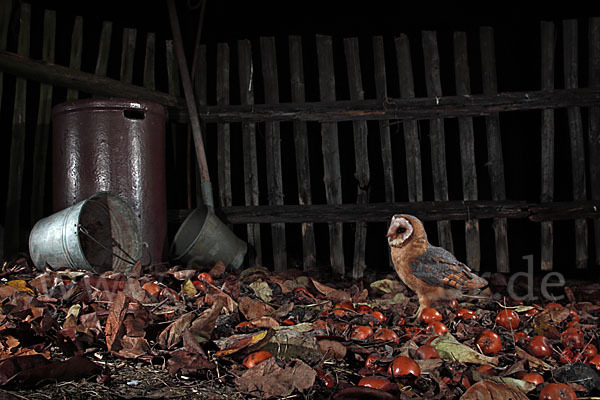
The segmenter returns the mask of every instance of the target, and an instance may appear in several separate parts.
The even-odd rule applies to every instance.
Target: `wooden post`
[[[256,124],[253,122],[242,122],[243,155],[244,171],[245,202],[246,206],[259,205],[258,169],[256,141]],[[238,40],[238,68],[240,87],[240,96],[242,105],[250,105],[254,104],[254,92],[253,65],[251,49],[251,44],[249,40]],[[254,252],[254,257],[249,257],[249,266],[263,266],[260,228],[260,224],[247,224],[248,243]]]
[[[296,168],[298,187],[299,205],[312,204],[310,170],[310,162],[308,144],[308,136],[306,123],[301,121],[293,121],[293,128],[296,162]],[[291,80],[291,98],[292,102],[301,103],[305,102],[304,74],[303,61],[302,44],[300,36],[289,36],[289,43],[290,70]],[[314,234],[314,225],[311,223],[303,223],[301,227],[303,246],[303,267],[305,271],[316,268],[316,248]]]
[[[356,166],[354,177],[357,179],[357,203],[361,204],[365,204],[369,202],[369,187],[370,175],[368,153],[368,129],[366,120],[353,121],[355,162]],[[351,100],[363,100],[364,96],[360,66],[359,45],[357,38],[348,38],[344,40],[344,44]],[[352,279],[358,279],[362,277],[366,268],[365,257],[365,251],[367,231],[367,224],[364,222],[355,222],[355,235]]]
[[[588,133],[589,155],[589,175],[592,199],[596,200],[600,200],[600,107],[589,107],[589,124]],[[589,20],[589,86],[593,88],[600,88],[600,18],[596,17]],[[600,219],[594,219],[595,259],[595,264],[600,267]]]
[[[232,206],[231,178],[230,123],[221,123],[217,125],[217,143],[218,181],[219,197],[221,207]],[[217,105],[227,105],[231,102],[229,93],[230,87],[229,83],[230,67],[230,62],[229,47],[227,43],[218,43],[217,48],[216,94]]]
[[[80,16],[76,16],[71,37],[71,50],[70,55],[69,68],[77,70],[80,70],[81,66],[82,53],[83,37],[83,18]],[[78,90],[69,88],[67,91],[66,100],[69,101],[77,100],[79,96]]]
[[[485,117],[488,153],[488,170],[490,178],[492,199],[498,201],[506,199],[503,158],[499,119],[499,113],[494,113]],[[497,81],[495,61],[495,56],[494,33],[492,27],[482,27],[480,30],[480,44],[482,59],[482,83],[484,94],[497,94]],[[508,249],[507,226],[507,222],[506,218],[495,218],[493,222],[493,227],[495,235],[497,272],[507,273],[510,272]]]
[[[283,197],[283,190],[281,160],[280,129],[280,122],[265,122],[266,152],[267,185],[269,196],[269,204],[278,205],[284,204]],[[265,96],[265,102],[274,104],[279,103],[279,94],[277,64],[275,42],[274,37],[262,37],[260,39],[262,70],[264,80]],[[271,225],[272,238],[273,244],[274,269],[277,271],[283,270],[287,268],[287,261],[285,233],[285,225],[281,223]]]
[[[395,202],[395,191],[393,167],[392,147],[389,120],[378,121],[379,129],[381,150],[384,179],[385,196],[386,202],[392,203]],[[384,42],[382,36],[375,36],[373,40],[374,73],[375,77],[376,96],[378,100],[384,102],[388,99],[387,88],[387,80],[385,62]],[[388,253],[388,264],[393,267],[393,262],[391,257],[391,253]]]
[[[572,167],[572,176],[573,196],[574,200],[586,200],[585,154],[581,113],[579,107],[569,107],[567,110],[569,125]],[[578,25],[576,19],[563,21],[564,76],[565,82],[565,88],[574,88],[578,87],[578,38],[577,31]],[[588,256],[587,223],[585,219],[576,219],[575,224],[576,257],[575,264],[578,269],[587,268]]]
[[[324,165],[324,180],[327,204],[342,204],[342,198],[341,177],[337,123],[322,123],[321,128],[323,161]],[[331,36],[316,35],[317,58],[319,73],[319,84],[321,101],[336,101],[332,40]],[[343,244],[343,223],[333,223],[329,225],[330,253],[330,261],[333,273],[343,276],[345,271]]]
[[[431,152],[434,199],[437,201],[449,201],[446,165],[444,119],[438,118],[429,121],[430,132]],[[439,56],[437,45],[436,31],[422,31],[422,40],[424,52],[425,72],[425,76],[427,91],[429,97],[442,97],[440,73]],[[450,221],[444,220],[437,222],[439,245],[453,253],[453,242]]]
[[[472,117],[458,117],[459,132],[463,197],[464,201],[478,200],[477,177],[475,158],[474,132],[473,121]],[[469,96],[471,94],[469,65],[468,62],[467,39],[465,32],[454,32],[454,59],[456,90],[457,95]],[[480,246],[479,221],[475,219],[466,219],[465,224],[466,254],[466,259],[467,265],[476,271],[480,270],[481,259]]]
[[[385,197],[386,201],[391,203],[395,201],[395,193],[393,169],[393,165],[392,148],[390,132],[389,121],[379,121],[379,129],[384,179]],[[380,35],[373,38],[373,47],[374,69],[376,93],[377,99],[383,101],[388,98],[384,48],[383,38]]]
[[[554,201],[554,136],[555,132],[554,125],[554,109],[542,110],[541,141],[541,195],[540,200],[542,203]],[[541,26],[541,90],[553,90],[555,86],[554,83],[555,41],[555,31],[553,22],[542,21]],[[542,221],[541,226],[541,270],[550,272],[553,268],[553,225],[552,221]]]
[[[181,86],[178,63],[175,54],[174,44],[172,40],[167,40],[165,41],[167,80],[167,87],[168,93],[179,98],[181,95]],[[171,119],[168,124],[170,133],[172,166],[175,171],[181,171],[181,158],[179,154],[179,150],[182,141],[178,136],[178,124]],[[192,144],[188,143],[189,147],[185,148],[191,152]],[[191,133],[189,135],[191,139]]]
[[[421,163],[421,157],[419,137],[418,124],[416,120],[403,120],[406,161],[408,193],[408,198],[410,202],[418,202],[423,201]],[[409,41],[406,35],[402,33],[395,41],[400,90],[400,96],[404,99],[415,99],[414,83]]]
[[[106,76],[107,72],[111,41],[112,31],[112,22],[108,21],[103,22],[101,34],[99,42],[99,47],[97,61],[95,71],[95,75]]]
[[[135,53],[136,39],[137,33],[136,29],[130,28],[124,28],[123,33],[122,50],[121,57],[120,80],[126,83],[132,83],[134,58]]]
[[[156,89],[155,76],[156,41],[154,33],[147,33],[145,51],[144,65],[143,80],[144,87],[151,89]]]
[[[32,225],[44,216],[44,207],[46,175],[49,146],[51,115],[53,87],[48,84],[40,84],[40,94],[36,128],[34,140],[33,159],[33,168],[30,218]],[[42,52],[42,60],[49,62],[54,62],[55,48],[56,24],[56,12],[52,10],[45,10],[44,17],[44,34]]]
[[[0,51],[5,51],[7,46],[7,41],[8,31],[10,23],[10,17],[12,13],[12,9],[13,3],[11,0],[0,1]],[[3,71],[0,70],[0,107],[2,102],[3,84]]]
[[[21,249],[21,235],[25,232],[21,232],[21,221],[20,216],[22,196],[24,161],[25,156],[26,128],[26,104],[27,80],[23,78],[17,78],[16,83],[12,127],[12,136],[10,154],[8,180],[8,187],[6,199],[5,236],[5,249],[4,254],[9,257]],[[25,2],[20,4],[20,21],[17,52],[21,56],[28,57],[30,48],[30,32],[31,6]]]

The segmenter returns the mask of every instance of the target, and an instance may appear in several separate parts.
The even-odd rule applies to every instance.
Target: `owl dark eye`
[[[407,230],[407,229],[403,227],[399,227],[401,228],[398,228],[396,232],[399,234],[402,234],[406,232]]]

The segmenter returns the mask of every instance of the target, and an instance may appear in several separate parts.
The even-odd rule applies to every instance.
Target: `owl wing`
[[[463,291],[470,291],[483,288],[487,285],[487,281],[471,272],[471,269],[463,263],[457,260],[453,254],[443,248],[434,246],[429,246],[427,250],[419,256],[409,261],[409,263],[415,276],[429,285],[436,286]]]

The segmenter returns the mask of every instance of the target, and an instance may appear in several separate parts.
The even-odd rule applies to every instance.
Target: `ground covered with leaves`
[[[3,264],[0,273],[0,399],[160,399],[198,398],[211,399],[294,398],[335,399],[511,399],[565,398],[569,395],[587,398],[600,395],[598,343],[599,284],[560,288],[564,301],[524,301],[506,296],[506,277],[493,276],[494,297],[441,304],[426,310],[420,318],[412,318],[418,307],[416,297],[392,273],[355,282],[292,269],[276,273],[259,267],[232,272],[221,263],[203,268],[189,269],[179,266],[150,271],[137,264],[127,274],[110,272],[99,275],[84,271],[37,271],[25,256]]]

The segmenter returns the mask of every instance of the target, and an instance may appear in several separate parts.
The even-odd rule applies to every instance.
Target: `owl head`
[[[391,247],[402,247],[412,240],[415,235],[415,230],[417,230],[424,233],[423,226],[420,220],[412,215],[402,214],[395,214],[392,218],[387,234],[388,242]]]

